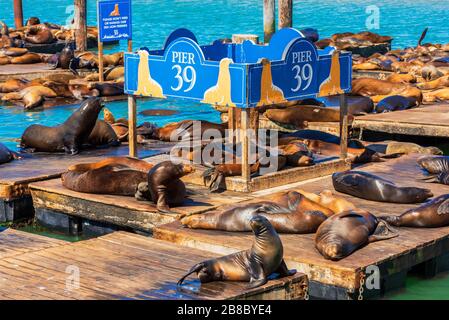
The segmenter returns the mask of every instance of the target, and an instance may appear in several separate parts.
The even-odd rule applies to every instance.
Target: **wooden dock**
[[[98,149],[86,150],[75,156],[60,154],[46,154],[42,153],[30,154],[25,154],[23,159],[0,165],[0,222],[13,221],[18,219],[32,216],[32,206],[28,184],[32,182],[41,181],[59,177],[71,165],[79,163],[94,162],[110,156],[124,156],[128,155],[128,146],[124,144],[120,146],[102,149]],[[142,158],[161,153],[168,152],[172,144],[157,143],[146,145],[139,145],[139,156]]]
[[[439,263],[441,259],[448,260],[449,246],[449,227],[430,229],[420,229],[404,228],[398,229],[400,236],[393,239],[370,244],[341,261],[335,262],[324,259],[314,248],[314,235],[281,235],[284,246],[284,257],[289,268],[293,268],[308,275],[310,283],[310,295],[314,297],[332,299],[340,299],[357,298],[360,285],[360,278],[367,268],[373,265],[379,267],[381,288],[377,290],[365,290],[364,298],[378,296],[387,291],[404,285],[406,275],[412,267],[423,265],[427,275],[432,275],[439,270]],[[206,250],[221,254],[228,254],[245,248],[252,235],[246,233],[236,233],[183,228],[178,221],[167,225],[158,227],[154,231],[154,237],[197,249]],[[360,169],[393,180],[400,185],[426,187],[432,190],[436,197],[449,192],[449,186],[437,184],[427,184],[417,180],[421,173],[416,163],[417,155],[403,157],[386,162],[367,165]],[[373,202],[341,194],[339,194],[358,206],[375,214],[399,214],[416,205],[408,205]],[[289,186],[293,190],[297,188],[312,192],[319,192],[325,189],[333,190],[331,176]],[[262,191],[251,194],[255,196],[264,196],[268,192]]]
[[[418,108],[400,111],[377,114],[372,114],[356,117],[353,122],[353,128],[364,130],[368,130],[396,134],[446,138],[449,137],[449,104],[440,104],[438,105],[424,105]]]
[[[15,248],[14,252],[0,252],[0,281],[0,299],[49,300],[110,299],[153,300],[191,300],[236,299],[242,300],[255,299],[304,299],[307,294],[308,285],[306,276],[300,273],[286,278],[270,280],[265,286],[250,290],[246,289],[248,283],[236,282],[217,282],[202,284],[195,278],[189,278],[181,289],[175,284],[195,263],[216,257],[213,253],[183,247],[162,241],[124,232],[117,232],[101,237],[75,243],[64,242],[8,229],[0,233],[2,247]]]

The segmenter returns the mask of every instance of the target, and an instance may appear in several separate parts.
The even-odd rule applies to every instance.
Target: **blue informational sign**
[[[162,98],[170,97],[187,98],[211,104],[244,108],[275,104],[295,100],[340,94],[351,91],[352,61],[350,52],[340,52],[331,46],[321,51],[297,30],[291,28],[278,31],[272,38],[268,45],[258,45],[246,40],[243,44],[223,43],[219,40],[208,46],[199,46],[195,37],[188,29],[177,29],[168,37],[162,50],[151,51],[145,48],[135,53],[125,53],[125,92],[129,94]]]
[[[98,25],[100,41],[104,42],[128,39],[132,39],[132,30],[131,7],[131,0],[103,0],[97,2]]]

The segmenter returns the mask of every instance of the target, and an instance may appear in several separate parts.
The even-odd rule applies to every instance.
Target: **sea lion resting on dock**
[[[19,91],[23,89],[28,85],[29,81],[28,81],[24,79],[9,79],[4,82],[0,84],[0,93],[9,93]]]
[[[295,191],[291,191],[284,194],[275,201],[263,201],[254,203],[233,205],[223,211],[213,211],[185,217],[181,220],[182,224],[190,228],[207,229],[230,231],[250,231],[251,229],[249,222],[251,218],[258,215],[263,216],[271,223],[276,231],[282,233],[288,233],[303,234],[315,232],[321,223],[334,213],[330,209],[326,208]]]
[[[215,281],[250,281],[249,289],[264,285],[268,281],[268,277],[273,273],[278,273],[281,277],[293,275],[296,271],[289,271],[283,259],[283,248],[281,240],[271,224],[266,218],[259,216],[255,216],[249,223],[253,232],[255,237],[255,241],[250,249],[222,257],[205,261],[197,264],[191,268],[189,272],[178,281],[178,285],[181,285],[186,278],[191,274],[196,273],[201,282],[204,283]]]
[[[97,194],[104,194],[128,196],[134,196],[136,192],[138,184],[146,181],[148,172],[154,166],[146,161],[125,157],[111,157],[95,163],[89,163],[70,166],[67,172],[63,173],[61,177],[63,186],[71,190],[78,192]]]
[[[445,156],[437,156],[433,157],[422,157],[417,161],[420,166],[424,169],[429,172],[429,175],[423,178],[426,182],[432,182],[444,184],[449,186],[449,157]]]
[[[442,155],[443,151],[436,147],[431,146],[427,147],[423,147],[414,143],[393,141],[388,143],[386,149],[385,153],[388,155],[397,154],[405,154],[416,153],[421,154],[438,155]]]
[[[327,208],[336,214],[346,211],[351,210],[355,210],[356,208],[354,204],[341,197],[337,196],[330,190],[324,190],[317,194],[309,192],[302,190],[295,190],[306,197],[312,201],[317,203],[322,206]]]
[[[17,153],[13,152],[7,148],[4,144],[0,143],[0,164],[6,163],[11,161],[15,159],[20,159],[20,157]]]
[[[411,86],[407,84],[390,82],[389,81],[381,80],[370,78],[359,78],[352,81],[352,93],[366,96],[370,96],[374,102],[378,102],[388,96],[396,95],[400,95],[406,97],[413,97],[420,103],[422,102],[423,96],[420,89]]]
[[[427,228],[444,227],[449,225],[449,193],[438,197],[422,205],[417,208],[411,209],[398,216],[386,215],[379,217],[394,226],[401,227],[420,227]]]
[[[102,120],[97,120],[97,121],[91,133],[88,138],[85,142],[90,145],[95,146],[120,146],[120,141],[116,133],[111,125]]]
[[[57,97],[57,93],[53,90],[47,87],[40,85],[35,85],[31,86],[28,86],[18,92],[10,92],[3,96],[1,100],[4,101],[22,100],[24,104],[25,109],[31,109],[36,107],[41,106],[45,98],[53,98]]]
[[[392,238],[399,235],[391,229],[387,223],[378,219],[373,215],[365,211],[359,210],[350,210],[335,215],[329,218],[321,224],[316,233],[315,238],[315,247],[324,258],[331,260],[339,260],[348,256],[358,249],[368,243]]]
[[[405,110],[418,107],[420,103],[413,97],[405,97],[398,95],[392,95],[394,96],[389,96],[385,98],[378,102],[375,108],[375,113],[381,113],[394,111]]]
[[[88,138],[96,124],[98,115],[103,106],[98,98],[92,98],[83,102],[79,108],[62,124],[54,127],[49,127],[41,125],[32,125],[26,129],[22,136],[20,144],[21,148],[28,148],[34,151],[49,152],[65,152],[73,155],[78,153],[84,141]]]
[[[428,189],[413,187],[399,187],[392,182],[367,172],[359,171],[346,171],[332,174],[332,179],[333,185],[336,191],[351,195],[356,197],[373,201],[396,203],[420,203],[433,196],[432,192]]]
[[[170,161],[164,161],[154,166],[147,174],[147,182],[141,183],[138,186],[135,196],[138,200],[150,200],[157,204],[157,209],[162,212],[170,212],[169,206],[179,205],[184,202],[186,195],[186,189],[184,183],[179,179],[182,177],[195,171],[195,170],[192,166],[180,163],[181,164],[176,164]]]

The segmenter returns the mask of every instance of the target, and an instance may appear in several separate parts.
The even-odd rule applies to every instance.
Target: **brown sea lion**
[[[11,58],[7,56],[0,56],[0,66],[5,65],[6,65],[10,64]]]
[[[63,83],[54,81],[46,81],[43,83],[43,87],[44,86],[51,89],[52,90],[56,93],[58,97],[64,97],[69,98],[73,97],[73,95],[69,88],[69,86],[67,83]]]
[[[41,24],[40,19],[37,17],[30,17],[26,22],[25,26],[32,26]]]
[[[423,90],[432,90],[441,88],[445,87],[449,87],[449,75],[445,75],[447,76],[444,76],[432,81],[424,82],[417,84],[417,87]]]
[[[355,210],[356,208],[354,204],[341,197],[337,196],[330,190],[324,190],[318,194],[312,193],[302,190],[295,190],[306,197],[311,200],[330,210],[336,214],[346,211],[351,210]]]
[[[29,81],[28,81],[24,79],[9,79],[4,82],[0,84],[0,93],[9,93],[19,91],[23,89],[28,85]]]
[[[89,145],[96,146],[120,146],[120,141],[114,129],[109,124],[102,120],[97,120],[95,126],[89,136],[85,142]]]
[[[378,102],[384,98],[388,96],[395,95],[399,95],[407,97],[414,97],[418,102],[422,102],[422,94],[420,90],[407,84],[390,82],[389,81],[381,80],[370,78],[359,78],[352,81],[352,93],[366,96],[370,96],[374,102]]]
[[[18,100],[22,99],[24,104],[25,109],[31,109],[42,105],[44,98],[54,98],[58,95],[51,89],[40,85],[35,86],[28,86],[20,91],[18,92],[12,92],[7,94],[2,97],[2,101]]]
[[[429,228],[444,227],[449,225],[449,193],[435,198],[417,208],[411,209],[398,216],[386,215],[379,217],[394,226],[401,227],[418,227]]]
[[[172,115],[179,114],[179,111],[175,110],[159,109],[148,109],[150,110],[146,110],[139,112],[139,115],[148,116],[168,116]]]
[[[61,178],[63,186],[71,190],[84,193],[105,194],[128,196],[133,196],[136,192],[138,184],[146,181],[148,172],[152,167],[152,165],[142,160],[124,157],[111,157],[97,163],[91,163],[71,166],[68,171],[62,174]]]
[[[86,84],[76,83],[69,83],[68,87],[70,91],[75,98],[79,100],[82,100],[89,97],[96,97],[100,96],[100,92],[98,90],[94,89],[93,90],[89,89],[87,85]]]
[[[420,203],[433,196],[432,192],[430,190],[416,187],[400,187],[390,181],[377,176],[373,174],[361,171],[346,171],[332,174],[332,179],[333,185],[336,191],[354,196],[356,197],[373,201],[396,203]]]
[[[425,156],[418,159],[417,162],[420,166],[431,174],[437,174],[445,172],[449,172],[449,157],[447,156]]]
[[[15,159],[20,159],[20,157],[17,153],[13,152],[7,148],[4,144],[0,143],[0,164],[6,163],[11,161]]]
[[[33,64],[42,62],[42,59],[40,55],[36,53],[27,53],[23,55],[11,58],[10,61],[11,64]]]
[[[250,249],[222,257],[205,261],[197,264],[191,268],[189,272],[178,281],[178,285],[181,285],[186,278],[191,274],[196,273],[201,282],[204,283],[215,281],[250,281],[249,289],[261,286],[267,282],[269,276],[273,273],[278,273],[281,277],[293,275],[296,271],[289,271],[283,259],[283,248],[281,240],[276,232],[267,219],[260,216],[255,216],[249,223],[255,236],[255,241]]]
[[[357,95],[346,95],[346,102],[348,109],[348,115],[352,116],[357,115],[361,115],[373,112],[374,107],[374,103],[369,97]],[[324,97],[321,99],[323,103],[326,108],[331,108],[336,109],[339,113],[340,101],[340,96],[330,96],[328,97]]]
[[[28,53],[28,49],[24,48],[6,47],[8,48],[4,48],[0,49],[0,56],[4,55],[7,56],[12,57],[16,57],[21,56],[27,53]]]
[[[25,38],[23,39],[27,42],[34,44],[48,44],[52,43],[56,40],[55,39],[51,30],[47,26],[43,24],[39,24],[39,25],[30,26],[25,33]]]
[[[285,207],[282,202],[279,204],[275,202],[265,201],[255,203],[234,205],[224,211],[213,211],[195,215],[188,216],[182,219],[181,223],[189,228],[208,229],[231,231],[250,231],[251,229],[249,222],[252,217],[259,215],[264,216],[273,226],[276,231],[282,233],[288,233],[303,234],[315,232],[321,223],[329,216],[334,215],[332,211],[311,200],[297,192],[293,191],[284,194],[287,199]]]
[[[339,260],[348,256],[366,244],[377,241],[390,239],[399,235],[392,230],[386,222],[378,219],[373,215],[365,211],[359,210],[352,210],[337,214],[329,218],[321,224],[316,233],[315,238],[315,247],[324,258],[331,260]]]
[[[394,73],[392,74],[386,78],[387,81],[395,83],[416,83],[417,80],[415,75],[409,74],[404,74]],[[424,89],[422,88],[418,86],[420,89]]]
[[[294,126],[298,128],[305,128],[308,122],[340,122],[340,111],[336,109],[332,108],[325,108],[314,106],[299,105],[297,106],[290,107],[283,109],[271,109],[267,110],[264,114],[269,120],[284,124],[289,124]]]
[[[195,171],[195,170],[192,166],[184,164],[175,164],[170,161],[164,161],[154,166],[148,173],[148,184],[147,186],[153,202],[157,204],[157,209],[162,212],[170,212],[169,206],[178,205],[182,204],[185,199],[186,191],[184,183],[179,179],[182,177]]]
[[[393,154],[405,154],[416,153],[421,154],[438,155],[442,155],[443,151],[436,147],[431,146],[429,147],[423,147],[419,145],[413,143],[403,142],[392,141],[387,144],[386,152],[384,152],[388,155]]]
[[[153,134],[153,138],[158,139],[162,141],[177,141],[181,138],[183,140],[198,140],[203,137],[206,130],[213,129],[223,137],[225,136],[225,131],[227,128],[227,123],[223,123],[219,124],[203,120],[185,120],[180,122],[172,123],[168,124],[160,128],[156,128]]]
[[[447,87],[445,88],[439,89],[434,91],[428,92],[423,93],[424,99],[424,101],[428,102],[443,101],[448,101],[449,99],[449,88]]]
[[[95,92],[95,90],[99,92],[100,96],[112,96],[123,95],[124,93],[124,87],[123,83],[102,82],[102,83],[97,82],[95,83],[88,83],[87,85],[87,89],[92,91]],[[93,96],[95,96],[96,92]]]
[[[280,153],[286,157],[288,165],[296,167],[301,167],[310,166],[314,164],[313,154],[308,148],[305,144],[297,141],[293,141],[293,142],[286,145],[279,146]]]
[[[50,127],[39,125],[32,125],[26,129],[22,136],[20,144],[21,148],[29,148],[35,151],[50,152],[65,152],[73,155],[78,153],[83,143],[88,137],[92,131],[96,123],[98,115],[103,106],[98,98],[92,98],[83,102],[79,108],[62,124],[55,127]]]

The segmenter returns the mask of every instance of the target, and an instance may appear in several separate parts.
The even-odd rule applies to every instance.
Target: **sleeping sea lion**
[[[219,133],[221,137],[225,137],[225,131],[227,128],[227,123],[215,123],[203,120],[184,120],[182,121],[168,124],[163,127],[159,128],[155,128],[154,132],[152,136],[154,138],[163,141],[178,141],[180,137],[183,140],[198,140],[202,138],[207,130],[216,130],[217,134]]]
[[[318,194],[312,193],[302,190],[295,190],[306,197],[312,201],[317,203],[324,207],[329,209],[335,214],[350,210],[355,210],[356,208],[354,204],[341,197],[337,196],[330,190],[324,190]]]
[[[352,93],[366,96],[370,96],[373,102],[379,102],[384,98],[388,96],[396,95],[400,95],[406,97],[413,97],[420,103],[422,102],[423,96],[420,89],[411,86],[407,84],[390,82],[389,81],[381,80],[370,78],[357,78],[352,81]]]
[[[181,223],[189,228],[221,230],[226,231],[250,231],[251,229],[249,222],[251,218],[258,215],[263,216],[269,221],[277,232],[282,233],[288,233],[303,234],[315,232],[320,224],[329,216],[334,215],[332,211],[311,200],[297,192],[291,191],[283,195],[287,200],[277,202],[265,201],[253,203],[232,205],[224,211],[218,210],[189,216],[182,218]]]
[[[283,248],[281,240],[272,226],[266,218],[260,216],[256,216],[249,222],[255,237],[255,241],[250,249],[222,257],[205,261],[197,264],[191,268],[189,272],[178,281],[178,285],[181,285],[186,278],[191,274],[196,273],[201,282],[204,283],[215,281],[250,281],[249,289],[264,285],[268,281],[268,277],[273,273],[278,273],[281,277],[293,275],[296,271],[289,271],[283,259]]]
[[[9,79],[4,82],[0,84],[0,93],[9,93],[19,91],[23,89],[28,85],[29,81],[24,79]]]
[[[315,247],[324,258],[331,260],[339,260],[346,257],[366,244],[377,241],[390,239],[399,235],[392,230],[386,222],[378,219],[373,215],[365,211],[359,210],[352,210],[337,214],[329,218],[321,224],[316,233],[315,238]]]
[[[83,143],[91,133],[96,123],[98,115],[103,106],[98,98],[92,98],[83,102],[79,108],[62,124],[54,127],[49,127],[41,125],[32,125],[26,129],[22,136],[20,144],[21,148],[29,148],[35,151],[50,152],[65,152],[73,155],[78,153]]]
[[[401,110],[405,110],[418,107],[420,103],[413,97],[406,97],[398,95],[392,95],[394,96],[389,96],[385,98],[378,102],[374,110],[377,113],[381,113]]]
[[[282,145],[278,147],[281,155],[285,156],[287,160],[287,164],[294,167],[299,167],[310,166],[314,164],[313,154],[304,143],[298,142],[293,141],[293,142],[286,145]]]
[[[13,152],[7,148],[4,144],[0,143],[0,164],[6,163],[11,161],[15,159],[20,159],[20,157],[17,153]]]
[[[170,212],[169,205],[178,205],[183,203],[186,193],[185,184],[179,179],[182,177],[195,171],[195,170],[192,166],[184,164],[175,164],[170,161],[164,161],[154,166],[148,173],[148,189],[152,201],[157,204],[157,209],[162,212]]]
[[[102,82],[102,83],[97,82],[95,83],[88,83],[87,85],[87,89],[90,90],[94,90],[91,92],[95,92],[98,91],[101,97],[102,96],[112,96],[123,95],[124,93],[124,87],[123,83]],[[95,96],[96,92],[94,95]]]
[[[394,226],[401,227],[422,227],[427,228],[444,227],[449,225],[449,193],[435,198],[417,208],[411,209],[398,216],[387,215],[379,217]]]
[[[21,56],[14,57],[10,59],[10,63],[13,64],[33,64],[42,62],[42,59],[40,55],[36,53],[33,53],[29,52],[31,53],[27,53]]]
[[[53,98],[57,97],[57,93],[51,89],[47,87],[40,85],[32,86],[28,86],[18,92],[11,92],[7,94],[2,97],[2,101],[18,100],[22,99],[25,109],[31,109],[36,107],[41,106],[45,98]]]
[[[420,203],[433,196],[432,192],[430,190],[416,187],[399,187],[390,181],[367,172],[359,171],[346,171],[332,174],[332,179],[333,185],[336,191],[351,195],[356,197],[373,201],[397,203]]]
[[[296,106],[288,107],[284,109],[270,109],[265,112],[264,116],[270,120],[278,123],[291,125],[297,128],[303,128],[307,127],[307,122],[338,122],[340,119],[340,114],[339,110],[332,108],[325,108],[316,106],[298,105]]]
[[[47,26],[43,24],[38,24],[40,25],[34,25],[29,27],[25,33],[25,38],[23,39],[27,42],[34,44],[48,44],[52,43],[56,40],[55,39],[52,32],[51,31]]]
[[[439,77],[439,78],[432,81],[424,82],[417,84],[417,87],[423,90],[431,90],[438,89],[446,87],[449,87],[449,75],[447,75],[445,76]]]
[[[407,154],[414,153],[434,155],[442,155],[443,151],[436,147],[431,146],[429,147],[423,147],[419,145],[414,143],[404,142],[392,141],[387,144],[387,147],[385,152],[387,155],[394,154]]]
[[[423,98],[425,102],[445,101],[448,101],[449,99],[449,89],[448,87],[444,87],[444,88],[429,92],[424,92],[423,94]]]
[[[449,157],[447,156],[425,156],[418,159],[417,162],[422,168],[426,170],[431,174],[439,174],[445,172],[449,172]]]
[[[140,182],[146,182],[148,171],[154,166],[145,161],[126,157],[111,157],[96,163],[89,163],[70,166],[68,171],[62,174],[61,178],[63,186],[71,190],[84,193],[103,194],[130,196],[134,196]]]
[[[97,120],[97,121],[92,131],[89,136],[85,142],[90,145],[95,146],[120,146],[120,141],[114,130],[111,125],[102,120]]]
[[[374,102],[368,97],[364,96],[350,95],[346,95],[346,101],[348,108],[348,115],[361,115],[373,112],[374,107]],[[335,109],[340,107],[340,98],[337,96],[330,96],[328,97],[324,97],[320,99],[324,104],[325,107]]]

